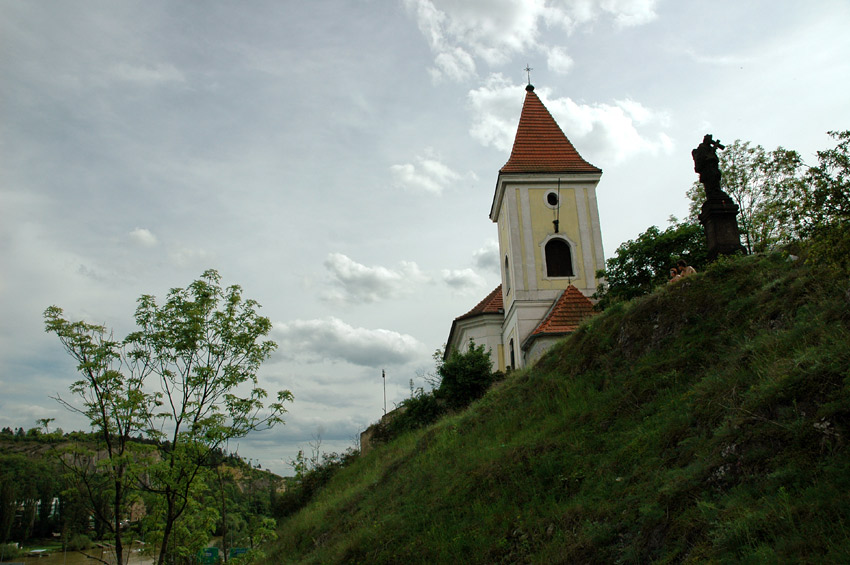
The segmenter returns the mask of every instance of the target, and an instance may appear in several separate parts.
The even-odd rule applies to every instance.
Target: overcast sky
[[[142,293],[164,297],[169,288],[186,286],[211,267],[262,305],[280,347],[261,372],[261,385],[273,392],[284,387],[295,394],[284,426],[243,439],[229,448],[283,474],[298,449],[321,437],[323,451],[342,450],[383,413],[382,369],[386,369],[388,408],[409,395],[409,380],[433,370],[432,352],[444,344],[453,318],[466,312],[499,283],[495,226],[488,217],[498,171],[508,158],[525,92],[528,64],[536,91],[583,157],[604,171],[597,193],[606,258],[624,241],[687,211],[686,190],[696,178],[690,152],[707,132],[727,143],[739,138],[773,149],[778,146],[799,150],[810,164],[817,150],[832,146],[826,131],[850,128],[847,100],[850,82],[850,4],[846,1],[720,0],[709,3],[651,0],[348,0],[221,2],[122,1],[70,2],[0,0],[0,347],[0,426],[34,428],[37,418],[53,418],[66,432],[86,425],[49,398],[66,392],[77,374],[55,335],[44,334],[42,312],[55,303],[71,318],[107,324],[121,337],[131,330],[135,301]]]

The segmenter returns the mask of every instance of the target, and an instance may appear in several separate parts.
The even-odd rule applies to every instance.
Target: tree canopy
[[[617,249],[614,256],[606,260],[606,269],[598,272],[597,276],[606,278],[606,284],[599,287],[595,296],[599,301],[599,307],[604,308],[616,301],[629,299],[649,293],[655,287],[666,282],[670,277],[669,273],[679,260],[684,260],[690,265],[700,268],[707,260],[707,251],[702,227],[698,223],[685,222],[672,225],[662,232],[656,225],[649,228],[635,239],[624,242]]]

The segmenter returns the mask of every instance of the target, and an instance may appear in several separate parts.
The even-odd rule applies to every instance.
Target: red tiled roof
[[[601,170],[583,159],[555,121],[533,90],[533,86],[529,85],[527,91],[512,151],[509,159],[499,173],[535,173],[542,172],[565,173],[599,173]]]
[[[499,285],[486,297],[467,313],[456,318],[456,320],[461,320],[484,314],[504,314],[504,309],[503,298],[501,285]]]
[[[550,310],[548,314],[530,336],[567,334],[575,331],[582,321],[594,315],[592,302],[574,286],[570,285],[562,294]]]

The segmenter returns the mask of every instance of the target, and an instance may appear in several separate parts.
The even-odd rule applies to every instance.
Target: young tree
[[[718,153],[721,175],[721,188],[739,205],[739,225],[748,253],[763,251],[775,244],[788,241],[796,236],[792,219],[796,215],[798,204],[802,201],[803,189],[803,162],[798,152],[780,147],[772,151],[767,151],[761,146],[737,140]],[[704,187],[696,181],[688,192],[690,200],[690,220],[695,224],[705,198]]]
[[[150,366],[160,386],[161,409],[156,415],[160,425],[148,431],[160,443],[161,461],[149,468],[148,488],[164,500],[164,523],[158,563],[163,565],[169,552],[169,543],[175,524],[189,505],[192,485],[202,469],[209,465],[213,451],[222,447],[228,440],[242,437],[254,430],[269,428],[283,421],[284,402],[293,400],[290,391],[280,391],[275,402],[264,409],[265,390],[258,386],[257,371],[277,346],[274,342],[262,339],[271,331],[271,321],[257,313],[258,303],[252,300],[243,300],[241,288],[235,285],[222,290],[218,272],[210,269],[185,289],[172,289],[161,306],[149,294],[140,298],[135,318],[140,330],[128,336],[126,342],[136,356]]]
[[[144,390],[145,379],[150,373],[150,368],[143,359],[128,353],[122,343],[114,340],[113,335],[104,326],[65,320],[61,308],[52,305],[44,313],[46,331],[55,333],[66,350],[75,360],[82,378],[71,385],[70,389],[82,402],[82,409],[58,396],[54,398],[67,408],[88,418],[99,439],[96,449],[92,450],[85,444],[73,443],[60,458],[85,496],[98,523],[107,525],[113,537],[117,563],[124,563],[121,523],[135,479],[130,467],[139,460],[137,446],[130,441],[131,434],[147,430],[156,398]],[[109,477],[107,491],[111,498],[111,505],[103,505],[104,491],[103,477]]]
[[[277,345],[263,338],[270,332],[272,322],[257,313],[258,302],[242,299],[240,286],[221,287],[218,272],[209,270],[185,289],[172,289],[161,307],[150,294],[140,297],[135,317],[139,329],[119,343],[101,326],[63,320],[61,310],[53,306],[45,312],[47,331],[55,331],[85,377],[70,389],[84,400],[80,410],[61,400],[68,407],[86,415],[108,445],[104,467],[115,477],[123,498],[115,497],[113,524],[120,525],[121,508],[117,501],[126,502],[127,473],[135,459],[126,442],[134,430],[143,430],[158,448],[158,458],[146,466],[143,476],[132,476],[147,490],[161,496],[163,521],[158,563],[163,565],[171,550],[169,546],[175,526],[190,503],[193,484],[210,461],[210,454],[230,439],[243,437],[252,430],[269,428],[282,421],[284,402],[293,400],[290,391],[279,391],[276,401],[264,407],[267,392],[258,386],[257,371]],[[120,528],[116,530],[116,542],[120,541]]]

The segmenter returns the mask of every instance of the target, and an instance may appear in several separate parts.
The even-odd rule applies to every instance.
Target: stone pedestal
[[[727,255],[747,252],[740,242],[740,235],[736,218],[739,208],[727,195],[721,198],[710,198],[703,205],[698,218],[704,229],[706,237],[709,259],[713,261],[719,254]]]

